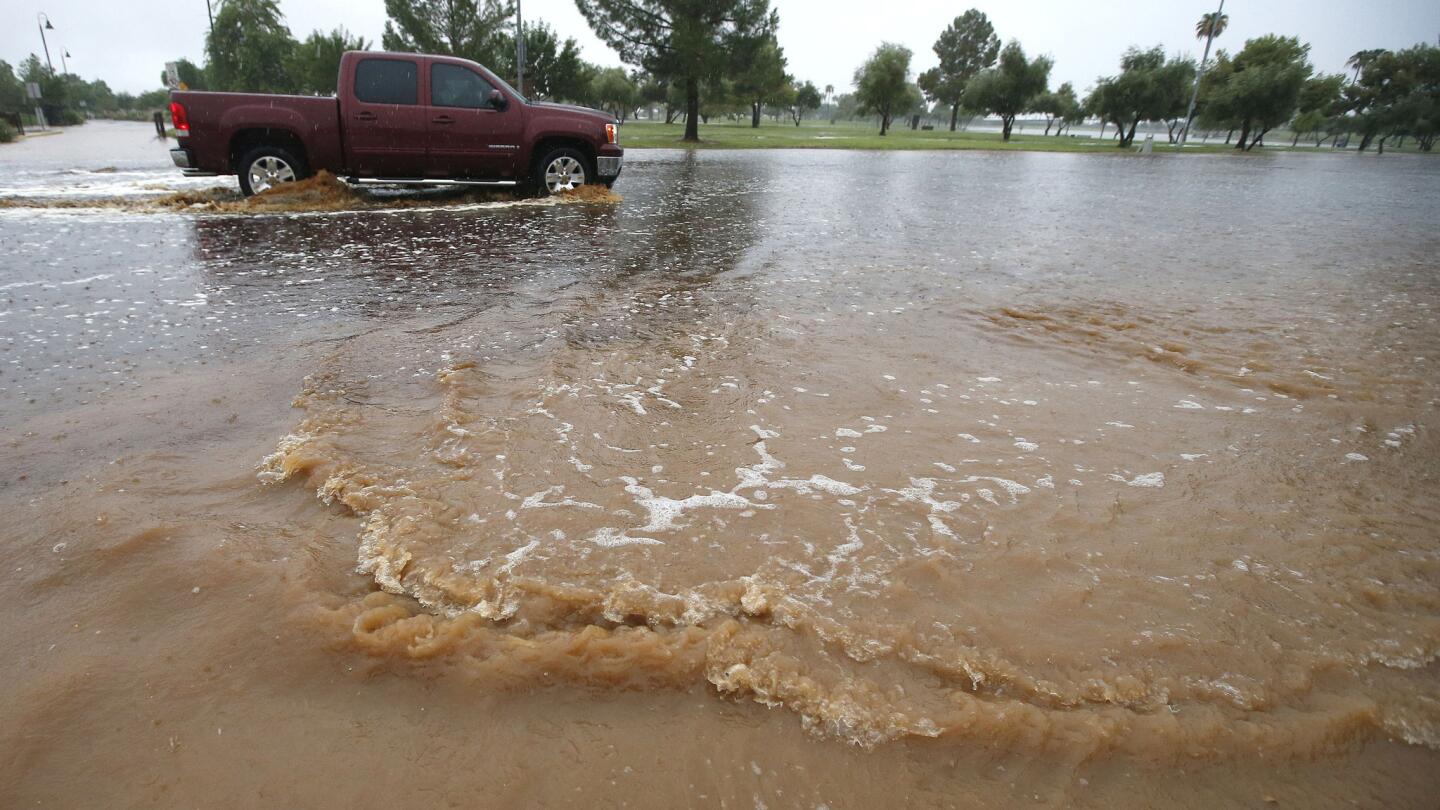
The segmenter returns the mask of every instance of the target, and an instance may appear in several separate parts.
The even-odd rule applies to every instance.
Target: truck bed
[[[250,133],[263,132],[269,128],[296,133],[304,142],[311,170],[339,171],[343,165],[343,150],[338,99],[331,97],[191,91],[180,91],[172,94],[172,99],[184,105],[189,124],[189,135],[180,137],[180,145],[193,152],[193,168],[198,171],[221,174],[233,172],[232,163]]]

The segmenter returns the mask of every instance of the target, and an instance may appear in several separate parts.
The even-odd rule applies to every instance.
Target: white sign
[[[41,92],[40,85],[35,82],[26,82],[26,88],[27,98],[35,100],[41,99]]]
[[[178,63],[174,62],[167,62],[165,65],[165,73],[167,89],[174,90],[182,89],[178,71]]]

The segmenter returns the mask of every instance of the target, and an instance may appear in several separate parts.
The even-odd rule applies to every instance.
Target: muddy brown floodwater
[[[1410,156],[1100,157],[1043,153],[635,152],[614,202],[467,204],[237,215],[46,207],[46,180],[29,177],[0,214],[0,411],[3,598],[0,807],[1218,807],[1433,807],[1440,787],[1440,447],[1437,443],[1440,163]]]

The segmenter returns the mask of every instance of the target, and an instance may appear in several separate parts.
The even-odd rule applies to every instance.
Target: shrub
[[[0,119],[0,143],[7,143],[15,140],[18,136],[17,130],[7,121]]]
[[[84,124],[86,119],[80,111],[70,107],[65,107],[54,111],[54,118],[48,122],[56,126],[72,126]],[[52,114],[47,110],[47,115]]]

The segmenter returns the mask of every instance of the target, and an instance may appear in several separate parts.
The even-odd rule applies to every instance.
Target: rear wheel
[[[242,156],[237,167],[242,194],[247,197],[260,193],[281,184],[305,179],[310,173],[308,167],[301,158],[283,147],[263,145],[250,150]]]
[[[551,195],[577,188],[591,181],[588,158],[581,151],[568,147],[561,147],[547,151],[536,164],[534,179],[537,192],[542,195]]]

